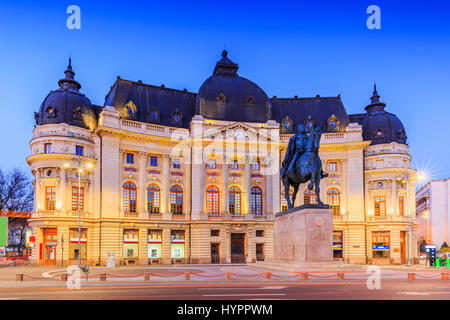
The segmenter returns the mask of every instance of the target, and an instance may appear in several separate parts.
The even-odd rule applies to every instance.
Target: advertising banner
[[[3,246],[5,246],[5,248],[8,244],[8,218],[6,217],[0,217],[0,247]]]

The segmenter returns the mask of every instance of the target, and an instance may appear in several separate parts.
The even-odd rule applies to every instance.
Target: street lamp
[[[407,195],[406,193],[407,209],[407,267],[411,266],[410,259],[410,216],[411,218],[410,209],[409,189],[410,177],[409,172],[409,168],[406,168],[406,178],[401,181],[402,183],[406,183]],[[416,181],[422,181],[426,179],[426,178],[425,174],[421,173],[419,173],[416,177]]]
[[[79,158],[75,158],[78,162],[78,167],[74,167],[74,169],[77,169],[78,175],[78,185],[77,198],[78,220],[78,264],[79,268],[82,268],[81,259],[81,202],[81,192],[80,194],[81,188],[81,174],[83,171],[83,169],[81,165],[81,156],[77,157]],[[87,166],[89,169],[92,168],[92,164],[88,162]],[[68,168],[70,167],[68,163],[64,165],[67,169]],[[84,193],[83,196],[84,198]]]

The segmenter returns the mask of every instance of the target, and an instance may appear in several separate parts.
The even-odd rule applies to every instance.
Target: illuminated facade
[[[118,78],[107,95],[103,106],[95,106],[78,90],[82,87],[74,78],[74,73],[70,64],[59,84],[60,88],[51,92],[44,100],[36,117],[34,136],[30,143],[31,154],[27,159],[35,179],[35,209],[30,223],[36,240],[32,258],[36,263],[49,265],[74,263],[78,257],[78,210],[81,210],[81,257],[84,263],[105,265],[108,255],[115,254],[117,264],[225,263],[253,262],[273,259],[273,222],[275,214],[286,207],[280,185],[279,169],[289,140],[299,123],[309,126],[320,125],[324,128],[319,152],[329,177],[322,181],[321,196],[332,207],[334,226],[334,259],[358,263],[403,263],[405,258],[407,222],[406,207],[409,202],[413,221],[415,212],[414,191],[407,192],[406,185],[398,179],[408,171],[413,176],[404,127],[396,116],[385,111],[375,89],[365,113],[348,115],[340,97],[288,98],[270,98],[254,83],[237,75],[238,66],[230,60],[225,50],[211,75],[202,85],[197,93],[144,84]],[[302,185],[295,205],[316,202],[315,194]],[[416,223],[411,223],[411,255],[416,258]]]

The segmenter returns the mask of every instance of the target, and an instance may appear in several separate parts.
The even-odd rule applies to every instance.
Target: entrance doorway
[[[232,233],[231,236],[231,263],[244,263],[246,262],[245,255],[245,234],[243,233]]]
[[[406,264],[407,262],[407,249],[406,236],[406,232],[404,231],[400,231],[400,244],[401,260],[401,264]]]
[[[47,228],[43,230],[44,242],[44,265],[51,266],[55,266],[56,264],[56,259],[57,237],[57,229],[55,228]]]
[[[256,261],[264,261],[264,244],[259,243],[257,244],[256,245]]]
[[[211,246],[211,262],[212,264],[216,264],[220,263],[219,245],[218,243],[212,243]]]

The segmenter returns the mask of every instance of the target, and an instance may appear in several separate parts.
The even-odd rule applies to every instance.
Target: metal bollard
[[[449,273],[441,273],[441,279],[444,280],[449,280]]]
[[[100,276],[100,281],[106,281],[106,273],[101,273]]]
[[[265,281],[266,280],[270,280],[271,278],[271,274],[272,276],[271,272],[266,272],[264,276]]]
[[[415,276],[417,275],[414,273],[408,273],[408,280],[414,280],[417,278]]]
[[[23,281],[23,274],[16,274],[16,281]]]
[[[308,280],[309,276],[307,272],[303,272],[302,274],[301,272],[301,280]]]
[[[345,279],[345,275],[344,272],[338,272],[337,274],[338,280],[344,280]]]
[[[226,274],[225,272],[225,280],[230,280],[231,278],[231,273],[227,272]]]
[[[144,275],[144,279],[145,281],[149,281],[150,279],[150,274],[146,273]]]
[[[61,276],[61,280],[63,281],[67,281],[68,276],[67,273],[62,273]]]
[[[191,273],[187,272],[183,275],[185,276],[185,280],[190,280],[190,274]]]

